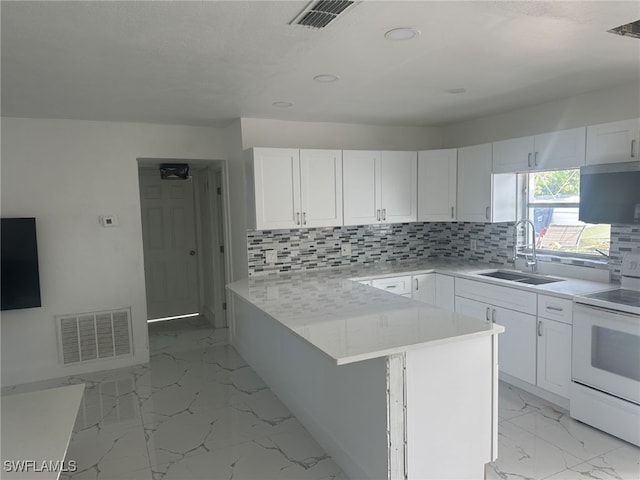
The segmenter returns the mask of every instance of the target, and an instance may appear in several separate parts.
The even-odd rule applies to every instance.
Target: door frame
[[[225,285],[233,281],[233,272],[231,266],[232,251],[231,236],[228,169],[227,160],[178,159],[174,158],[137,158],[138,172],[142,170],[157,169],[161,163],[188,163],[192,170],[190,174],[193,178],[194,210],[197,248],[199,253],[203,251],[201,212],[202,207],[201,203],[200,186],[196,176],[205,174],[208,186],[208,199],[212,216],[210,225],[213,229],[212,264],[208,265],[198,260],[198,303],[199,313],[206,316],[215,328],[229,327],[228,319],[230,315],[229,307],[224,311],[223,304],[228,304]],[[213,276],[214,292],[214,319],[208,318],[204,306],[204,290],[205,286],[203,280],[206,268],[210,268]],[[221,195],[217,196],[215,189],[215,174],[219,170],[221,177]],[[220,244],[219,238],[223,239],[224,251],[222,255],[222,261],[214,259],[219,259]],[[221,201],[220,210],[222,217],[218,222],[216,204]],[[216,235],[218,225],[222,227],[222,235]]]

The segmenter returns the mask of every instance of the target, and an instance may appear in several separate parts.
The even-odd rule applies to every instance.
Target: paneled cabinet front
[[[516,200],[517,196],[516,183],[516,173],[492,175],[492,144],[487,144],[458,148],[457,204],[457,221],[490,223],[497,222],[516,221]]]
[[[636,161],[640,159],[640,119],[632,119],[596,125],[587,127],[586,156],[586,164],[590,165],[608,163],[614,163]]]
[[[536,381],[536,316],[496,306],[492,304],[456,296],[455,301],[455,311],[464,315],[496,323],[505,327],[505,332],[499,336],[499,359],[500,371],[534,385]]]
[[[418,151],[418,221],[456,221],[457,171],[457,149],[439,149],[439,150]]]
[[[414,222],[417,218],[417,153],[405,151],[345,151],[343,153],[343,173],[344,225],[360,225],[382,223]]]
[[[255,228],[259,230],[336,226],[342,225],[342,155],[340,150],[305,150],[278,148],[254,148],[252,152],[250,170],[253,174],[255,213]]]
[[[585,148],[586,128],[579,128],[552,132],[533,136],[510,139],[493,143],[493,156],[492,169],[493,173],[504,173],[525,172],[539,170],[579,168],[585,164]]]

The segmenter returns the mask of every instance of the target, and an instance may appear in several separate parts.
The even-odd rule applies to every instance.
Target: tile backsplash
[[[498,266],[506,264],[512,250],[512,224],[450,223],[436,223],[418,222],[400,224],[351,226],[294,230],[248,231],[248,245],[249,275],[254,276],[278,272],[295,271],[358,264],[428,258],[462,258],[493,263]],[[277,263],[266,263],[266,250],[277,250]],[[341,256],[342,243],[349,243],[351,247],[351,256]],[[471,239],[476,239],[478,247],[474,252],[470,250]]]
[[[422,258],[451,258],[473,260],[492,264],[497,267],[512,266],[511,257],[513,249],[513,223],[501,223],[495,224],[456,222],[419,222],[399,224],[352,226],[306,229],[261,231],[249,230],[247,234],[249,270],[249,276],[258,276],[273,273],[379,262],[398,261]],[[626,252],[640,248],[640,226],[622,225],[611,225],[611,246],[609,266],[612,279],[619,280],[622,255]],[[554,257],[540,260],[586,266],[585,261]],[[266,250],[276,250],[278,260],[274,263],[266,263]],[[351,247],[351,256],[341,256],[341,246],[348,242]],[[471,250],[471,239],[477,242],[476,251]]]
[[[612,280],[620,280],[622,258],[625,253],[634,251],[640,254],[640,225],[611,225],[611,241],[609,266]]]

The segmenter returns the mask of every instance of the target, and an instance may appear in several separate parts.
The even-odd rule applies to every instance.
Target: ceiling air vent
[[[607,31],[610,33],[636,38],[640,38],[640,20],[620,26]]]
[[[317,29],[321,29],[325,27],[351,6],[356,3],[355,1],[333,0],[320,0],[311,2],[291,23],[293,25],[299,25]]]

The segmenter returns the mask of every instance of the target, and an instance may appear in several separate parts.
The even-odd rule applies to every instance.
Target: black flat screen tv
[[[0,223],[1,275],[0,282],[1,310],[10,310],[40,307],[41,303],[40,286],[35,218],[1,218]]]

